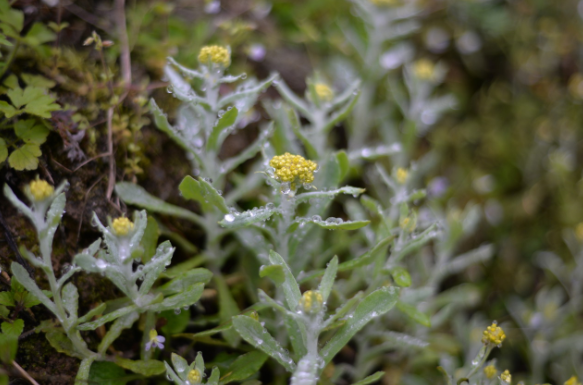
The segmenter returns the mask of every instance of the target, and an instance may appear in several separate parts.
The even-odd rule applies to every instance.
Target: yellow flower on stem
[[[573,376],[567,380],[564,384],[565,385],[583,385],[577,380],[579,379],[575,376]]]
[[[128,218],[124,217],[119,217],[114,220],[112,224],[112,228],[115,234],[119,236],[124,236],[128,234],[134,228],[134,224]]]
[[[304,293],[299,304],[301,309],[303,313],[308,314],[314,314],[319,313],[323,306],[323,299],[322,294],[318,291],[309,290]]]
[[[334,93],[332,89],[327,85],[323,83],[316,83],[314,87],[316,93],[318,97],[321,101],[329,101],[333,99],[334,95]]]
[[[210,46],[206,46],[202,47],[199,53],[198,59],[200,63],[205,64],[214,64],[219,65],[226,68],[230,65],[231,61],[230,54],[229,50],[225,47],[214,45]]]
[[[498,372],[497,371],[496,367],[493,365],[489,365],[484,368],[484,373],[488,379],[490,379],[496,376]]]
[[[275,169],[274,175],[277,180],[281,182],[288,182],[292,184],[292,189],[295,189],[294,183],[298,181],[305,184],[313,182],[315,173],[317,168],[317,164],[314,161],[306,160],[303,156],[286,153],[280,156],[275,156],[270,160],[269,165]]]
[[[55,189],[49,183],[43,180],[39,179],[32,181],[29,185],[30,192],[33,197],[35,201],[41,201],[46,199],[53,195]]]
[[[505,382],[505,383],[510,384],[512,380],[512,377],[509,371],[507,370],[506,370],[500,375],[500,379]]]
[[[201,382],[202,378],[202,376],[199,370],[197,369],[192,369],[194,370],[190,370],[187,376],[187,378],[188,382],[192,385],[198,384]]]
[[[487,327],[483,333],[482,342],[485,344],[501,345],[504,340],[506,336],[502,328],[498,327],[496,322],[493,322],[492,325]]]

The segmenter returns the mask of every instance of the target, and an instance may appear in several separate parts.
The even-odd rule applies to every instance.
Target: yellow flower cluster
[[[564,385],[583,385],[577,380],[579,379],[575,376],[573,376],[565,382]]]
[[[435,78],[435,65],[430,61],[426,59],[420,59],[413,64],[413,72],[414,76],[421,80],[425,80],[430,81]]]
[[[491,343],[495,345],[499,345],[503,342],[506,337],[505,333],[501,328],[497,326],[496,322],[493,322],[492,325],[487,327],[483,334],[482,341],[485,345]]]
[[[113,221],[112,226],[114,233],[119,236],[124,236],[128,234],[134,227],[134,225],[128,218],[124,217],[121,217],[117,218]]]
[[[396,174],[396,178],[398,182],[398,183],[403,184],[407,181],[408,177],[408,172],[406,169],[402,168],[398,168]]]
[[[314,86],[316,94],[321,101],[329,101],[333,99],[334,93],[332,89],[327,85],[323,83],[318,83]]]
[[[201,48],[198,58],[199,62],[205,64],[211,63],[220,65],[224,67],[228,67],[231,61],[229,49],[221,46],[213,45],[211,46],[205,46]]]
[[[323,303],[323,298],[321,293],[318,291],[307,290],[309,291],[304,292],[299,304],[302,311],[305,313],[313,314],[318,312],[322,309]]]
[[[54,188],[47,182],[43,180],[38,180],[38,179],[32,182],[31,182],[29,186],[30,191],[35,201],[41,201],[46,199],[51,196],[54,192]]]
[[[274,156],[270,161],[269,165],[275,169],[275,178],[282,182],[294,182],[298,180],[303,183],[311,183],[314,179],[314,173],[317,169],[317,165],[314,161],[307,160],[303,157],[299,155],[292,155],[286,152],[284,155],[278,156]]]
[[[484,368],[484,373],[489,380],[497,375],[497,370],[495,366],[493,365],[489,365]]]
[[[193,385],[198,384],[201,382],[202,378],[200,371],[197,369],[192,369],[194,370],[190,370],[187,376],[187,379],[189,383]]]
[[[507,370],[506,370],[500,375],[500,379],[505,382],[509,384],[511,383],[512,379],[512,377],[509,371]]]

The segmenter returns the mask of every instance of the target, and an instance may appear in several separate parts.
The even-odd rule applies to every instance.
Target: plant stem
[[[14,45],[3,67],[0,71],[0,78],[1,80],[7,70],[10,66],[21,43],[17,40]]]

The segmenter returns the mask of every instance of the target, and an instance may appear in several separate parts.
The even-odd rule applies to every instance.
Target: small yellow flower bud
[[[413,64],[413,72],[414,76],[421,80],[432,81],[435,77],[435,68],[434,64],[430,61],[426,59],[420,59]]]
[[[257,321],[259,321],[259,314],[255,311],[253,311],[248,315],[252,318]]]
[[[407,170],[403,168],[398,168],[396,172],[396,181],[397,179],[398,183],[403,184],[407,181],[408,177],[409,174]]]
[[[307,160],[303,157],[299,155],[292,155],[286,152],[284,155],[278,156],[274,156],[268,164],[275,169],[274,173],[276,179],[282,182],[294,182],[299,181],[302,183],[311,183],[314,179],[314,173],[317,169],[317,165],[314,161]]]
[[[503,342],[506,337],[505,333],[501,328],[497,326],[496,322],[493,322],[492,325],[487,327],[483,334],[482,341],[485,345],[491,343],[495,345],[499,345]]]
[[[299,303],[302,311],[307,314],[316,314],[322,309],[323,305],[323,298],[320,292],[316,291],[309,290],[304,293]]]
[[[329,101],[333,99],[334,95],[334,93],[332,89],[327,85],[323,83],[316,83],[314,87],[316,93],[318,97],[321,101]]]
[[[495,366],[493,365],[489,365],[484,368],[484,373],[489,380],[497,375],[497,370]]]
[[[29,188],[32,195],[35,201],[41,201],[46,199],[53,195],[55,189],[46,181],[38,179],[30,183]]]
[[[112,226],[114,233],[119,236],[124,236],[128,234],[134,227],[134,225],[128,218],[124,217],[121,217],[117,218],[113,221]]]
[[[402,229],[408,231],[408,232],[412,232],[415,230],[417,222],[416,217],[406,217],[401,219],[399,224]]]
[[[200,371],[197,369],[192,369],[194,370],[190,370],[187,376],[187,378],[188,382],[192,385],[199,384],[201,381],[202,377]]]
[[[577,380],[579,379],[575,376],[573,376],[565,382],[564,385],[583,385]]]
[[[213,45],[211,46],[205,46],[201,48],[198,58],[199,62],[203,64],[216,64],[226,68],[230,65],[231,60],[230,53],[228,49],[221,46]]]
[[[500,375],[500,379],[505,382],[505,383],[510,384],[512,380],[512,377],[509,371],[507,370],[506,370]]]

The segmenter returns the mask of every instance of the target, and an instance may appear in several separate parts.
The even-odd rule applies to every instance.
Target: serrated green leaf
[[[57,103],[56,105],[54,97],[48,94],[47,90],[40,87],[30,86],[23,89],[18,87],[8,90],[7,95],[14,106],[24,112],[49,119],[51,116],[50,112],[61,108]]]
[[[276,360],[290,372],[295,371],[295,365],[288,353],[269,333],[260,323],[251,317],[241,315],[239,316],[233,317],[233,325],[241,337],[250,344],[260,350],[261,350]]]
[[[2,333],[8,336],[10,336],[19,337],[22,333],[24,329],[24,321],[21,319],[17,319],[12,322],[13,323],[6,322],[2,322],[1,327]]]
[[[4,114],[7,118],[11,118],[17,114],[18,110],[14,108],[14,107],[5,101],[0,101],[0,112],[4,113]]]
[[[30,46],[34,47],[55,40],[56,34],[43,24],[44,23],[36,22],[28,32],[24,38],[23,41]]]
[[[179,185],[179,190],[184,198],[197,201],[202,207],[203,211],[208,212],[216,208],[217,209],[224,214],[228,213],[229,211],[224,199],[212,185],[203,179],[196,180],[190,176],[186,176]]]
[[[56,84],[56,82],[39,75],[34,75],[24,73],[20,75],[21,77],[28,86],[34,86],[48,89],[54,87]]]
[[[157,375],[161,374],[165,372],[165,367],[163,362],[156,360],[131,360],[116,356],[114,359],[114,363],[125,369],[130,370],[135,373],[141,374],[148,377]]]
[[[220,380],[219,384],[224,385],[234,381],[241,381],[258,372],[268,357],[265,353],[258,351],[254,351],[238,357],[225,371],[226,373]]]
[[[25,170],[35,170],[38,166],[39,161],[38,159],[42,154],[39,146],[35,144],[25,144],[11,153],[8,159],[9,165],[16,170],[20,171]]]
[[[15,304],[13,293],[10,291],[3,291],[5,292],[0,292],[0,305],[9,306],[14,308]]]
[[[238,114],[238,109],[234,107],[225,112],[220,118],[217,123],[213,128],[206,145],[207,151],[217,151],[220,144],[219,138],[220,138],[222,131],[234,125],[236,121]]]
[[[431,326],[431,320],[429,316],[424,313],[420,311],[414,306],[410,304],[405,303],[399,300],[397,304],[397,309],[403,313],[416,322],[424,326],[429,327]]]
[[[386,313],[394,307],[398,299],[399,290],[394,287],[383,287],[366,296],[357,306],[352,317],[348,319],[347,323],[339,329],[336,333],[326,344],[321,350],[320,354],[326,364],[330,362],[335,355],[351,340],[354,335],[373,319]]]
[[[27,143],[31,143],[40,145],[45,142],[47,137],[50,132],[47,128],[37,123],[36,119],[27,119],[25,120],[19,120],[14,126],[14,131],[17,136],[21,139]]]

